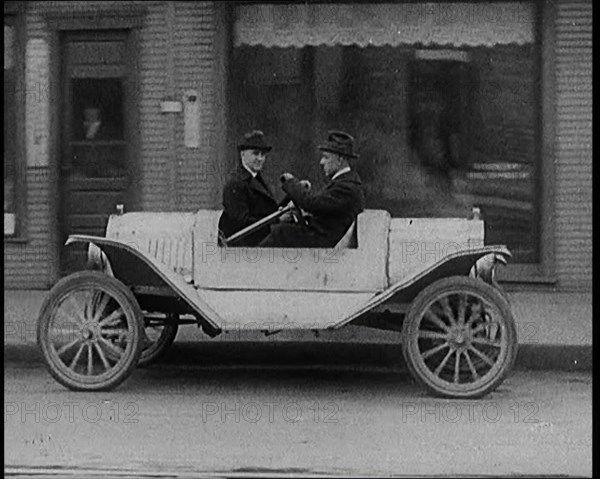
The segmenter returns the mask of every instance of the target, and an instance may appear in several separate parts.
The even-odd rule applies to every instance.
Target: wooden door
[[[116,205],[127,201],[132,169],[131,134],[131,113],[126,106],[132,104],[130,61],[130,48],[127,31],[92,31],[65,33],[61,40],[63,90],[61,124],[60,190],[61,194],[60,217],[61,231],[63,241],[71,234],[86,234],[103,236],[109,215],[115,212]],[[86,248],[83,244],[61,248],[61,274],[67,274],[85,266]]]

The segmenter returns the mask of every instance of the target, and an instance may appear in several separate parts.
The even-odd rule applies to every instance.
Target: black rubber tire
[[[517,334],[514,319],[508,302],[498,290],[481,280],[462,276],[453,276],[436,281],[419,293],[413,301],[405,318],[402,331],[402,350],[407,367],[412,376],[437,396],[466,399],[483,397],[498,387],[512,368],[517,354]],[[461,293],[481,298],[493,306],[499,313],[503,334],[506,339],[494,364],[482,378],[486,380],[455,384],[440,377],[427,366],[419,348],[418,332],[421,320],[431,305],[444,296]],[[457,369],[460,371],[460,355]]]
[[[113,389],[127,379],[137,364],[141,353],[143,329],[143,315],[138,303],[130,289],[116,279],[98,271],[80,271],[72,274],[62,279],[51,289],[42,306],[38,320],[37,331],[37,342],[48,369],[53,378],[69,389],[79,391],[105,391]],[[61,361],[51,344],[49,334],[49,329],[53,315],[64,299],[73,293],[86,288],[93,288],[109,295],[123,311],[130,336],[122,356],[112,367],[96,377],[84,376],[73,371]]]
[[[173,343],[174,342],[179,328],[178,319],[178,315],[175,313],[168,313],[163,329],[157,341],[153,342],[148,346],[142,347],[142,351],[138,363],[138,367],[146,367],[160,360]]]

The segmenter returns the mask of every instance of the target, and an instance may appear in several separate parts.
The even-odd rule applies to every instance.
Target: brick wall
[[[592,1],[574,2],[561,1],[556,5],[556,132],[555,153],[556,269],[561,288],[591,291],[592,273]]]

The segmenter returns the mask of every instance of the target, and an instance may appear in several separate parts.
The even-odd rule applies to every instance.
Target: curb
[[[196,472],[172,470],[154,471],[137,471],[126,469],[122,470],[108,469],[88,469],[72,467],[68,468],[58,467],[36,468],[21,466],[9,466],[4,469],[6,477],[16,477],[23,479],[51,478],[56,479],[88,479],[107,478],[122,479],[145,478],[153,478],[192,479],[229,479],[280,478],[321,478],[354,477],[346,474],[339,475],[334,472],[314,472],[302,469],[270,469],[252,468],[229,471],[215,472]],[[379,477],[361,474],[362,477]],[[397,477],[412,477],[410,476],[393,476]]]
[[[217,343],[199,342],[175,342],[157,365],[161,366],[212,367],[255,367],[279,369],[289,367],[337,369],[343,368],[372,369],[395,371],[405,371],[405,366],[400,347],[396,344],[372,344],[308,342],[227,342],[221,341]],[[592,372],[592,346],[538,345],[520,345],[514,369]],[[4,344],[4,362],[25,363],[32,366],[44,364],[41,353],[35,344]]]

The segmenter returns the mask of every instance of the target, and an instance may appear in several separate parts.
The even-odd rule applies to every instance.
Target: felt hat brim
[[[245,144],[241,144],[237,146],[239,151],[248,150],[256,150],[265,151],[267,152],[272,150],[272,146],[258,145]]]
[[[359,155],[356,154],[352,152],[351,153],[343,151],[334,147],[335,146],[327,145],[322,145],[318,146],[318,150],[334,153],[343,156],[355,159],[359,159]]]

